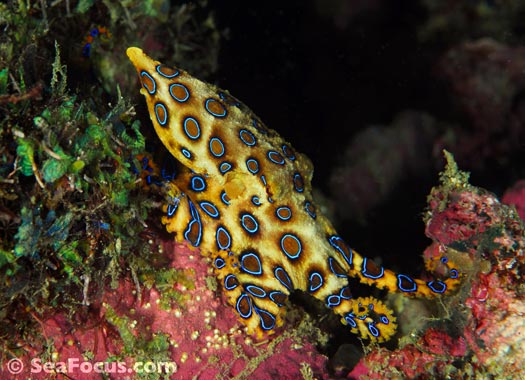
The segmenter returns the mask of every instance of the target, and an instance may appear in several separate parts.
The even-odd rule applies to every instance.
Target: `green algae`
[[[439,204],[437,208],[438,211],[444,211],[449,201],[448,197],[450,194],[464,191],[471,189],[472,187],[469,182],[470,174],[459,169],[453,155],[449,152],[443,149],[443,153],[446,161],[445,168],[439,173],[439,186],[433,188],[427,198],[427,203],[430,204],[437,201]],[[424,218],[425,224],[431,216],[427,213]]]
[[[85,305],[98,296],[104,283],[116,289],[119,281],[133,273],[137,288],[157,286],[160,290],[161,306],[167,308],[185,303],[184,292],[174,290],[173,283],[189,289],[193,288],[193,273],[169,269],[160,270],[147,239],[150,226],[159,227],[160,205],[164,198],[162,186],[145,187],[139,176],[141,165],[136,156],[147,154],[149,132],[136,117],[132,102],[121,94],[121,85],[127,94],[138,97],[135,74],[125,55],[113,47],[135,45],[140,38],[136,33],[148,24],[148,30],[166,31],[176,47],[166,50],[170,61],[176,56],[187,67],[197,67],[204,75],[215,70],[219,44],[219,34],[207,11],[196,17],[196,11],[205,9],[206,3],[173,5],[163,0],[141,1],[80,1],[70,8],[69,3],[27,2],[21,0],[0,4],[0,24],[4,32],[0,41],[0,202],[3,218],[0,227],[0,333],[2,337],[2,351],[31,335],[36,316],[49,312],[61,312],[72,318],[86,311],[78,303]],[[111,39],[93,44],[91,57],[82,56],[85,37],[100,20],[106,20]],[[166,337],[157,336],[146,351],[165,347]],[[210,52],[204,56],[195,54],[196,50]]]
[[[0,70],[0,95],[5,94],[6,94],[7,90],[8,76],[8,68],[3,68],[5,69]]]
[[[136,322],[125,316],[120,315],[109,305],[105,303],[105,319],[116,328],[123,343],[122,353],[114,357],[115,361],[123,360],[127,357],[132,357],[135,363],[143,362],[144,363],[154,363],[158,365],[162,363],[168,363],[174,365],[170,358],[170,348],[169,335],[162,333],[154,333],[147,337],[133,330]],[[136,378],[152,380],[161,379],[169,379],[170,373],[154,372],[149,372],[145,371],[136,373]],[[173,371],[175,367],[168,367]]]
[[[163,310],[167,311],[172,310],[174,306],[183,307],[190,298],[186,292],[175,289],[173,284],[177,284],[183,289],[191,290],[195,289],[194,279],[195,274],[193,269],[187,269],[183,270],[172,268],[149,268],[142,265],[143,270],[141,270],[139,278],[141,283],[147,289],[154,287],[159,291],[159,307]],[[139,268],[142,266],[135,261],[131,266]]]
[[[29,176],[33,175],[34,157],[34,147],[32,141],[24,138],[19,138],[17,141],[18,145],[16,150],[17,156],[19,159],[18,163],[21,173],[25,176]]]
[[[444,189],[448,191],[450,190],[465,189],[470,188],[469,180],[470,174],[466,172],[459,170],[458,166],[454,159],[453,155],[449,151],[444,150],[443,152],[446,160],[446,165],[444,170],[440,174],[439,180]]]

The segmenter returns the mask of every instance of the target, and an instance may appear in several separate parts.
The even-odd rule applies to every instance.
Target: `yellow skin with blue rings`
[[[127,54],[137,71],[142,86],[140,92],[145,96],[151,120],[161,142],[185,169],[169,183],[169,200],[165,206],[162,221],[178,242],[186,241],[212,260],[215,273],[228,299],[251,334],[261,338],[283,324],[284,304],[289,294],[297,289],[311,294],[340,316],[342,323],[348,325],[352,332],[373,342],[388,341],[396,332],[396,317],[384,303],[372,297],[353,297],[347,279],[354,278],[364,284],[414,297],[433,297],[448,293],[457,286],[460,276],[455,266],[444,257],[438,257],[426,263],[427,268],[446,267],[447,278],[425,281],[387,270],[349,248],[313,201],[311,184],[313,165],[306,156],[298,152],[273,130],[267,128],[253,112],[227,92],[197,79],[181,69],[164,65],[148,56],[139,48],[129,47]]]

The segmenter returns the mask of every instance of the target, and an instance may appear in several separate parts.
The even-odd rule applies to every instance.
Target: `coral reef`
[[[502,199],[502,203],[509,205],[511,205],[515,207],[521,219],[525,221],[525,180],[520,180],[515,183],[508,189],[504,192]]]
[[[318,353],[315,346],[306,339],[314,334],[312,326],[306,323],[284,331],[275,339],[258,343],[247,335],[230,308],[224,307],[225,299],[217,296],[215,279],[210,272],[210,264],[197,251],[166,240],[156,252],[163,257],[162,266],[139,279],[147,286],[138,292],[133,281],[122,279],[115,290],[107,289],[101,299],[90,306],[90,320],[72,320],[65,314],[52,314],[38,319],[40,339],[20,341],[16,356],[26,365],[21,373],[10,378],[25,379],[29,376],[34,379],[46,379],[63,371],[76,379],[92,379],[94,375],[90,369],[98,361],[112,379],[124,376],[143,378],[167,378],[172,374],[181,379],[271,379],[277,377],[287,379],[309,378],[326,379],[326,357]],[[46,362],[54,363],[44,368]]]
[[[366,355],[350,374],[348,378],[365,379],[381,379],[395,375],[406,378],[430,379],[447,377],[477,379],[488,375],[500,379],[515,379],[525,377],[525,364],[521,349],[524,343],[525,324],[522,316],[525,310],[525,300],[523,296],[523,282],[525,275],[525,227],[513,209],[501,203],[493,194],[469,184],[467,174],[458,170],[450,155],[447,155],[448,165],[441,177],[441,185],[434,188],[429,197],[429,207],[426,217],[426,233],[433,241],[425,252],[426,257],[441,256],[444,251],[461,266],[466,278],[459,292],[444,302],[441,319],[429,321],[431,327],[421,332],[414,338],[403,339],[398,350],[376,349]]]
[[[524,365],[521,353],[525,331],[522,315],[525,311],[525,301],[522,296],[525,265],[524,252],[525,244],[523,223],[512,208],[500,203],[494,195],[468,184],[468,175],[458,170],[450,155],[449,162],[441,177],[441,185],[432,189],[426,220],[426,233],[433,241],[424,253],[427,258],[441,256],[445,253],[459,264],[467,277],[456,295],[444,299],[441,311],[425,321],[417,332],[413,331],[401,340],[399,349],[372,348],[347,376],[348,369],[338,368],[333,376],[328,375],[328,361],[311,342],[319,339],[319,335],[304,317],[289,322],[294,326],[278,332],[278,336],[263,342],[257,342],[248,336],[230,308],[224,307],[224,296],[217,297],[217,283],[210,269],[210,263],[199,252],[168,240],[153,248],[156,258],[151,269],[142,273],[137,279],[138,283],[126,278],[120,279],[116,289],[105,289],[101,298],[84,307],[90,319],[73,318],[61,312],[39,316],[31,313],[38,325],[38,337],[21,339],[13,354],[29,367],[15,378],[26,378],[30,367],[32,379],[47,378],[52,373],[71,369],[79,380],[92,378],[88,366],[103,361],[107,372],[127,371],[140,377],[161,378],[174,372],[182,378],[197,376],[203,379],[237,378],[270,379],[278,374],[282,379],[344,377],[356,379],[380,379],[393,376],[408,378],[428,379],[449,377],[480,378],[488,374],[504,379],[522,375]],[[84,364],[85,374],[79,366],[82,359],[90,364]],[[41,367],[48,360],[56,366]]]
[[[39,341],[40,327],[46,328],[48,318],[56,318],[63,325],[79,319],[90,324],[101,319],[92,309],[100,297],[129,277],[135,282],[151,271],[152,253],[147,242],[154,234],[156,219],[148,220],[150,209],[157,209],[162,191],[159,186],[145,186],[139,160],[151,149],[130,101],[122,97],[117,84],[124,72],[117,69],[124,56],[113,48],[126,40],[137,37],[136,29],[155,20],[155,28],[147,28],[151,34],[167,24],[175,25],[183,35],[172,40],[180,43],[169,52],[197,66],[204,72],[215,70],[217,53],[220,44],[212,16],[206,12],[194,14],[206,4],[181,5],[170,8],[168,2],[128,2],[125,8],[120,3],[81,1],[72,6],[69,1],[29,3],[12,1],[0,4],[0,25],[3,31],[0,41],[0,273],[0,332],[1,340],[0,359],[3,368],[8,359],[19,354],[18,347],[25,347],[30,339]],[[210,46],[207,56],[198,58],[193,52],[209,42]],[[87,38],[95,29],[98,33],[97,38]],[[122,79],[124,89],[131,81]]]
[[[286,2],[270,8],[266,3],[239,6],[236,2],[138,1],[14,1],[0,2],[0,348],[0,379],[216,378],[261,379],[419,378],[512,379],[524,377],[523,222],[525,211],[523,151],[525,112],[523,1],[420,1],[403,4],[381,0]],[[446,256],[458,264],[465,278],[459,291],[441,302],[414,300],[389,295],[387,302],[397,316],[398,332],[390,344],[366,346],[364,358],[359,342],[309,300],[295,299],[286,305],[286,329],[280,328],[267,340],[257,343],[246,332],[220,291],[208,263],[195,248],[175,244],[163,230],[159,218],[169,181],[179,169],[171,163],[145,119],[135,115],[146,112],[138,95],[136,78],[123,50],[135,44],[165,62],[176,63],[208,81],[221,81],[253,106],[271,125],[314,159],[317,185],[337,196],[327,201],[341,220],[356,217],[369,225],[372,238],[360,245],[366,251],[380,240],[380,251],[420,251],[411,245],[396,250],[387,232],[415,241],[423,234],[410,233],[400,217],[418,215],[391,197],[395,191],[426,193],[419,179],[431,180],[440,164],[442,147],[452,151],[463,169],[472,170],[475,182],[504,195],[501,204],[495,195],[467,183],[466,175],[455,168],[450,159],[441,184],[431,192],[425,234],[434,241],[424,252],[426,262]],[[391,226],[382,233],[368,217],[374,213]],[[446,277],[448,268],[437,264],[432,270]],[[414,260],[402,258],[392,264],[400,267]],[[299,306],[315,310],[308,316]],[[385,214],[380,206],[396,207]]]

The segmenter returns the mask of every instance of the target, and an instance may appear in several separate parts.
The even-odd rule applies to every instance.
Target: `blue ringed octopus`
[[[228,300],[250,333],[260,338],[283,324],[284,304],[291,292],[301,290],[318,299],[340,316],[341,322],[361,337],[376,342],[388,341],[396,333],[396,319],[391,310],[381,301],[372,297],[354,297],[348,281],[351,277],[363,284],[410,296],[431,298],[445,294],[456,288],[461,276],[455,265],[444,256],[426,261],[427,269],[445,268],[445,274],[428,282],[383,268],[350,248],[337,233],[330,222],[315,204],[312,194],[313,165],[305,155],[298,152],[275,131],[267,127],[249,108],[225,91],[197,79],[181,69],[167,66],[149,57],[139,48],[129,47],[127,54],[137,71],[152,123],[161,142],[185,169],[168,182],[169,189],[162,222],[176,240],[199,248],[202,255],[209,257]]]

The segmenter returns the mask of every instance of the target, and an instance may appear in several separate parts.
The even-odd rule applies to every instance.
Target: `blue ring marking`
[[[267,183],[266,179],[264,175],[261,175],[260,178],[264,186],[267,187]]]
[[[216,235],[216,242],[219,249],[223,250],[227,250],[230,248],[231,244],[231,237],[228,231],[222,226],[221,226],[217,228]],[[226,244],[221,244],[219,237],[219,233],[220,233],[224,234],[227,238],[228,240]]]
[[[237,278],[232,274],[228,274],[224,279],[224,286],[226,290],[232,290],[236,288],[239,284]],[[233,282],[233,284],[230,284],[230,280],[234,281]]]
[[[241,224],[244,230],[249,233],[252,234],[256,233],[259,229],[259,224],[255,217],[248,213],[246,213],[241,216]],[[254,224],[254,228],[249,228],[246,224],[246,218]]]
[[[246,166],[249,172],[253,174],[257,174],[259,171],[259,164],[257,160],[253,158],[249,158],[251,159],[246,160]],[[253,163],[252,162],[254,163],[256,167],[255,169],[251,168],[250,167],[249,163]]]
[[[167,207],[167,216],[171,218],[176,211],[178,207],[178,205],[174,205],[170,204]]]
[[[339,273],[333,268],[333,262],[336,260],[332,257],[329,257],[328,261],[329,263],[330,271],[331,269],[332,273],[336,275],[338,277],[345,278],[349,277],[345,274]]]
[[[384,269],[382,266],[378,268],[380,268],[380,272],[378,275],[374,275],[367,273],[366,274],[367,268],[367,263],[369,259],[365,257],[364,256],[363,266],[361,271],[362,275],[368,278],[373,279],[378,279],[384,276]],[[378,264],[373,263],[376,265]]]
[[[172,181],[176,176],[176,172],[175,170],[169,171],[163,165],[163,168],[161,170],[161,176],[163,180],[168,181]]]
[[[244,286],[245,290],[254,296],[259,298],[263,298],[267,295],[265,290],[262,288],[258,286],[251,284]]]
[[[226,199],[227,195],[225,191],[223,190],[220,195],[221,200],[225,205],[229,206],[230,204],[228,200]]]
[[[355,314],[350,312],[344,315],[344,319],[351,328],[356,328],[357,326],[357,324],[355,320]]]
[[[196,192],[201,192],[205,190],[206,188],[206,183],[203,177],[199,176],[200,175],[196,175],[191,178],[190,189]]]
[[[221,268],[225,267],[226,263],[223,258],[217,257],[214,263],[217,269],[223,269]]]
[[[199,205],[204,212],[211,217],[215,219],[219,217],[220,213],[216,206],[212,203],[207,201],[202,201],[198,203],[200,204]]]
[[[147,72],[143,70],[140,74],[141,78],[141,82],[142,82],[143,86],[147,91],[150,95],[154,95],[156,92],[157,86],[155,81],[153,77]],[[151,90],[142,80],[142,77],[145,76],[153,83],[153,87]]]
[[[295,173],[293,177],[293,182],[295,191],[302,193],[304,190],[304,181],[300,173]]]
[[[353,259],[353,254],[352,250],[348,247],[346,245],[340,236],[334,235],[328,239],[330,244],[333,247],[338,251],[349,265],[352,265]],[[345,251],[336,243],[338,242],[342,243],[345,248],[347,248],[348,252],[348,257]]]
[[[198,212],[193,203],[189,199],[188,201],[190,209],[190,213],[192,217],[192,220],[188,223],[186,231],[184,233],[184,238],[188,241],[194,246],[196,247],[200,245],[201,240],[202,236],[202,225],[200,220],[200,216]],[[197,238],[195,242],[191,241],[189,237],[189,233],[191,232],[193,223],[197,223],[198,227],[198,234]]]
[[[256,305],[253,305],[255,312],[259,315],[260,319],[260,324],[263,330],[267,331],[272,329],[274,328],[276,323],[276,319],[274,315],[267,311],[263,309],[258,308]],[[269,325],[266,325],[266,321],[267,322],[263,316],[263,315],[267,317],[271,320]]]
[[[320,273],[316,272],[312,272],[309,277],[309,289],[307,289],[311,292],[314,292],[321,288],[323,284],[323,278]],[[314,279],[318,279],[318,284],[314,286],[313,283]]]
[[[285,157],[292,161],[296,161],[296,157],[292,150],[288,145],[284,144],[281,149]]]
[[[417,290],[417,285],[415,281],[411,278],[408,276],[402,274],[398,274],[397,276],[398,280],[398,285],[397,285],[400,290],[404,292],[413,292]],[[411,288],[405,287],[404,289],[403,284],[404,280],[413,286]]]
[[[440,294],[445,292],[447,288],[446,284],[444,282],[436,280],[431,281],[427,282],[427,286],[435,293],[436,293]]]
[[[163,165],[161,171],[161,177],[165,180],[170,181],[174,179],[176,175],[176,171],[173,167],[173,163],[172,162],[168,160],[164,160]]]
[[[183,122],[183,128],[186,135],[186,136],[192,140],[196,140],[200,138],[201,137],[201,133],[200,126],[198,122],[195,118],[191,117],[186,117]],[[188,130],[187,126],[187,122],[190,122],[188,121],[193,121],[195,124],[197,128],[197,135],[191,135]]]
[[[440,258],[440,261],[444,264],[448,263],[448,258],[444,256]]]
[[[251,252],[243,255],[242,255],[240,263],[241,267],[241,269],[245,271],[247,273],[254,275],[261,275],[262,273],[262,266],[261,262],[259,258],[255,253]],[[256,260],[258,264],[258,269],[255,271],[250,270],[245,267],[244,262],[248,257],[254,257]]]
[[[208,98],[205,102],[205,110],[213,116],[219,118],[224,118],[227,114],[227,112],[225,106],[217,100],[212,98]],[[216,103],[222,108],[222,112],[220,113],[213,112],[209,107],[210,103],[213,103],[211,102]]]
[[[292,216],[292,212],[290,208],[286,206],[282,206],[276,209],[275,213],[278,218],[279,219],[283,221],[289,221]]]
[[[239,136],[242,142],[246,145],[251,147],[256,145],[256,139],[254,135],[249,131],[245,129],[241,129],[239,132]]]
[[[97,37],[99,35],[99,31],[98,28],[95,28],[90,31],[90,35],[93,37]]]
[[[213,156],[218,158],[223,156],[225,152],[225,147],[223,142],[217,137],[214,137],[210,139],[209,144],[209,148],[210,152]],[[221,147],[221,151],[222,152],[216,153],[212,150],[212,143],[215,142],[215,141],[219,143]]]
[[[257,207],[261,205],[261,203],[259,197],[254,195],[253,197],[252,195],[251,201],[253,205],[257,206]]]
[[[459,276],[459,274],[457,270],[456,269],[452,269],[451,271],[450,269],[450,278],[453,279],[457,279]]]
[[[290,291],[294,290],[293,289],[293,284],[289,276],[285,270],[281,267],[277,266],[274,270],[274,275],[277,280],[286,288]]]
[[[267,153],[267,156],[270,161],[276,164],[280,165],[284,165],[285,163],[285,161],[282,155],[278,152],[273,150],[269,150]]]
[[[168,217],[172,217],[175,213],[177,210],[180,203],[180,198],[177,197],[169,199],[174,203],[171,203],[167,205],[167,215]]]
[[[347,291],[351,293],[350,290],[351,289],[347,286],[345,286],[341,288],[339,296],[342,298],[340,299],[345,299],[347,300],[352,298],[351,294],[350,295],[346,295],[345,292],[347,292]]]
[[[238,297],[236,305],[236,309],[239,314],[242,318],[246,319],[250,317],[252,313],[252,305],[251,300],[247,294],[246,293],[242,293],[241,296]],[[239,306],[242,301],[245,296],[249,305],[249,311],[245,314],[242,313]]]
[[[297,259],[301,253],[302,251],[302,245],[300,239],[294,235],[289,233],[285,233],[282,237],[280,241],[280,244],[282,252],[285,253],[288,258],[293,259]],[[298,249],[296,253],[293,253],[287,252],[285,248],[283,243],[286,238],[291,238],[296,241],[297,245],[298,245]]]
[[[186,102],[189,98],[190,97],[190,93],[187,87],[182,84],[178,83],[174,83],[169,86],[169,92],[172,98],[176,101],[180,103]],[[172,89],[175,87],[182,88],[185,92],[185,96],[181,98],[177,97],[173,92]]]
[[[316,216],[315,209],[312,203],[308,201],[306,201],[305,204],[305,210],[312,219],[316,219]]]
[[[386,325],[388,325],[390,322],[388,318],[389,317],[384,316],[386,315],[381,315],[380,318],[380,322]]]
[[[275,303],[278,307],[281,307],[285,305],[274,298],[277,296],[281,296],[287,297],[285,293],[278,291],[273,291],[269,293],[269,299]]]
[[[154,109],[157,121],[161,126],[165,126],[168,120],[168,112],[166,108],[161,102],[155,104]],[[164,112],[164,118],[162,121],[159,117],[158,110],[158,108],[162,108]]]
[[[369,332],[373,335],[372,336],[376,337],[376,338],[380,336],[380,331],[376,328],[374,323],[372,322],[371,322],[367,324]]]
[[[179,75],[179,70],[177,70],[175,68],[175,72],[173,74],[169,74],[169,75],[161,71],[161,66],[163,66],[164,65],[160,64],[156,66],[156,71],[162,76],[169,79],[173,78]]]
[[[336,306],[337,306],[341,303],[341,299],[339,295],[331,295],[326,298],[326,306],[330,308]]]
[[[185,157],[189,159],[192,159],[192,155],[190,151],[189,150],[185,148],[181,148],[181,152],[184,156]]]
[[[220,173],[224,175],[226,173],[232,169],[232,164],[228,162],[224,161],[226,162],[222,162],[219,166],[219,169]]]

